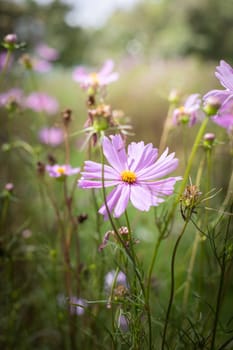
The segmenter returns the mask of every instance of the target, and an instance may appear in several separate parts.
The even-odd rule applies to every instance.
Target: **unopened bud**
[[[67,126],[71,121],[72,119],[72,110],[67,108],[68,109],[66,109],[62,112],[62,116],[64,124],[65,125]]]
[[[9,192],[12,192],[14,188],[14,184],[12,183],[7,183],[5,186],[5,190]]]
[[[48,159],[48,163],[51,165],[53,165],[57,163],[57,162],[55,158],[52,154],[48,154],[47,159]]]
[[[43,163],[39,161],[37,164],[37,171],[38,175],[42,175],[40,176],[44,175],[45,171],[45,167],[44,163]]]
[[[203,146],[208,149],[212,148],[213,145],[216,137],[214,133],[206,133],[203,138]]]
[[[168,101],[172,104],[173,104],[177,105],[180,101],[180,95],[179,91],[176,90],[176,89],[172,89],[174,90],[171,90],[168,97]]]
[[[221,102],[218,97],[214,96],[210,96],[210,97],[206,99],[203,109],[207,116],[215,116],[218,111],[221,105]]]
[[[4,43],[9,44],[16,44],[17,40],[17,35],[15,34],[7,34],[4,38]]]

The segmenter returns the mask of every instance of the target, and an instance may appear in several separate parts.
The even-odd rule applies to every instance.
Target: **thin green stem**
[[[170,312],[172,307],[174,295],[175,285],[175,260],[178,247],[182,237],[187,227],[189,220],[186,220],[184,225],[179,235],[175,244],[172,256],[171,265],[171,283],[170,296],[167,310],[166,315],[164,327],[163,332],[162,345],[161,350],[163,350],[165,346],[166,336],[167,329],[170,315]]]
[[[230,229],[230,226],[232,218],[231,215],[228,220],[224,242],[223,252],[222,256],[221,267],[221,272],[217,295],[216,308],[214,320],[212,336],[210,350],[214,350],[215,344],[216,335],[218,322],[220,311],[222,294],[223,290],[225,274],[226,267],[226,263],[227,251],[226,253],[228,241]],[[233,201],[231,205],[231,211],[233,206],[233,205]]]
[[[114,232],[118,240],[124,248],[125,251],[131,262],[138,280],[143,296],[143,297],[146,302],[146,295],[144,285],[142,280],[141,275],[137,266],[135,259],[130,250],[121,238],[119,233],[112,218],[107,202],[107,198],[105,186],[104,175],[104,159],[103,148],[101,151],[102,172],[102,185],[104,201],[105,206],[108,216],[109,219]],[[152,341],[151,322],[151,318],[150,309],[148,305],[146,303],[145,308],[146,312],[148,321],[149,329],[149,350],[153,349],[152,348]]]
[[[169,223],[173,218],[176,208],[179,202],[181,196],[187,184],[187,183],[196,153],[200,144],[202,138],[208,123],[208,118],[206,117],[202,123],[199,130],[193,145],[186,169],[184,174],[183,179],[176,198],[166,221],[167,222],[163,230],[164,234],[166,231]]]
[[[7,71],[10,60],[10,58],[12,54],[12,50],[8,50],[7,53],[5,63],[2,69],[1,74],[1,79],[4,80],[5,75]]]

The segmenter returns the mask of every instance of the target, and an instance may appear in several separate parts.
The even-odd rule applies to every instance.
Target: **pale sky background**
[[[68,24],[72,26],[79,25],[85,27],[89,27],[96,28],[101,27],[112,14],[115,10],[120,9],[126,10],[126,11],[136,4],[143,0],[63,0],[64,3],[72,4],[74,8],[73,11],[68,14],[66,20]],[[41,4],[47,4],[52,2],[54,0],[37,0],[35,1]],[[22,2],[22,0],[14,0],[18,2]]]

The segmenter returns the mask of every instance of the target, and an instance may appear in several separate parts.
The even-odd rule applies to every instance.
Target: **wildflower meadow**
[[[0,348],[23,350],[35,349],[48,350],[53,349],[176,350],[203,349],[214,350],[233,349],[233,270],[233,195],[232,157],[233,151],[233,67],[223,59],[209,75],[215,76],[219,89],[211,89],[203,94],[198,91],[180,93],[175,85],[166,98],[167,115],[161,116],[162,124],[161,132],[150,130],[155,136],[152,142],[143,139],[135,132],[133,115],[129,116],[118,106],[111,102],[111,88],[123,78],[113,61],[107,57],[101,68],[74,66],[67,79],[74,85],[68,90],[65,79],[59,82],[61,94],[66,96],[61,102],[55,92],[57,87],[55,82],[49,93],[44,87],[42,75],[46,75],[51,82],[54,78],[52,71],[59,54],[56,50],[44,43],[39,44],[29,57],[26,46],[15,33],[3,37],[0,59],[1,163],[0,213],[0,255],[1,289]],[[134,100],[135,111],[142,102],[137,96]],[[123,100],[130,99],[130,85]],[[80,114],[75,111],[74,105],[82,106]],[[146,94],[146,86],[139,86],[142,94]],[[147,116],[141,115],[141,124]],[[131,75],[131,87],[135,84]]]

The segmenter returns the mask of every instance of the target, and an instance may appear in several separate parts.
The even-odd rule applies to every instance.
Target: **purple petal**
[[[121,192],[119,200],[116,203],[114,210],[114,217],[118,218],[119,217],[124,213],[128,204],[130,196],[130,191],[132,187],[128,184],[123,184],[121,185],[117,186],[121,188]]]
[[[114,62],[111,60],[107,60],[103,65],[103,66],[99,72],[99,75],[106,76],[110,74],[113,70],[114,66]]]
[[[84,171],[82,174],[85,178],[94,179],[102,179],[102,174],[103,166],[102,164],[91,161],[85,161]],[[119,172],[118,172],[114,169],[111,167],[107,165],[104,165],[104,180],[116,180],[120,181],[121,179]]]
[[[106,199],[108,208],[110,212],[111,213],[119,200],[120,200],[122,192],[122,187],[123,186],[119,185],[117,187],[110,192]],[[109,219],[108,218],[108,215],[107,210],[105,204],[103,204],[103,205],[99,210],[98,212],[103,215],[105,220]]]
[[[144,187],[140,185],[132,185],[131,188],[130,199],[134,207],[142,211],[147,211],[149,210],[151,205],[152,205],[152,196],[150,192]]]
[[[225,88],[230,90],[233,91],[233,71],[232,67],[223,60],[220,61],[220,66],[217,66],[215,75],[219,80],[222,86],[226,87]]]
[[[158,155],[158,150],[154,148],[153,148],[152,144],[144,145],[144,142],[140,142],[138,143],[132,142],[128,147],[128,163],[129,169],[135,172],[139,171],[139,170],[149,166],[153,164],[156,159]]]
[[[111,166],[119,172],[121,172],[126,169],[127,169],[127,157],[125,149],[125,146],[122,137],[119,135],[113,135],[110,140],[108,137],[104,137],[103,142],[103,151],[106,158]]]

